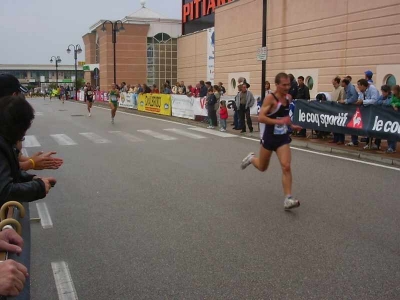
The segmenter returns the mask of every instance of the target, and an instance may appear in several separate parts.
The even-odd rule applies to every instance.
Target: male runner
[[[118,106],[118,99],[120,95],[120,91],[117,88],[115,82],[114,84],[113,82],[112,87],[109,93],[110,100],[111,114],[111,123],[114,124],[114,120]]]
[[[91,85],[92,84],[88,82],[87,84],[86,82],[85,93],[85,98],[86,98],[88,113],[89,111],[88,117],[91,117],[91,110],[93,103],[93,89]]]
[[[282,178],[283,188],[285,196],[284,205],[284,210],[289,210],[300,206],[300,202],[292,196],[292,184],[291,161],[291,152],[290,145],[291,139],[288,133],[288,126],[292,126],[296,130],[301,129],[300,127],[291,125],[291,120],[289,116],[289,107],[290,101],[287,96],[291,85],[289,77],[286,73],[280,73],[275,77],[276,91],[266,96],[259,114],[259,122],[265,124],[265,130],[261,142],[260,157],[256,158],[252,152],[242,160],[241,168],[244,169],[251,164],[262,172],[267,171],[272,153],[275,151],[281,164],[283,174]]]

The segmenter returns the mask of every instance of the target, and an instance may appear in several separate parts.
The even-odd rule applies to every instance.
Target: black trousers
[[[241,103],[239,110],[239,113],[240,123],[242,127],[242,131],[246,131],[246,124],[245,119],[247,119],[247,124],[250,131],[251,132],[253,132],[253,127],[251,118],[250,113],[250,108],[245,108],[246,105],[242,105]]]
[[[214,108],[209,108],[208,111],[208,115],[211,121],[212,126],[216,127],[217,126],[218,126],[217,114],[215,113],[217,113]]]

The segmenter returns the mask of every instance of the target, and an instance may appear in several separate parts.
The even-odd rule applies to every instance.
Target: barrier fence
[[[400,140],[400,112],[394,111],[391,107],[373,106],[365,106],[345,105],[330,101],[324,102],[300,100],[294,100],[290,106],[291,116],[295,125],[299,125],[304,128],[328,132],[343,133],[343,134],[365,136],[394,140]],[[122,93],[119,102],[120,106],[145,112],[194,120],[198,116],[208,116],[206,101],[206,97],[201,98],[182,95],[147,94]],[[234,97],[226,96],[222,96],[221,99],[227,101],[228,115],[233,116],[234,112]],[[254,116],[258,115],[261,104],[260,97],[256,97],[257,101],[250,109],[250,114]],[[108,101],[108,96],[107,92],[96,91],[94,97],[96,101]],[[84,102],[84,97],[82,92],[78,92],[79,100]]]

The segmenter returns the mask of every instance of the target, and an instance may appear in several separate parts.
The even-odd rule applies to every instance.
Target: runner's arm
[[[288,118],[290,122],[290,117],[279,119],[273,119],[268,117],[268,114],[272,107],[275,100],[273,96],[269,94],[270,95],[267,95],[260,110],[259,117],[259,122],[264,124],[273,125],[277,124],[279,125],[288,124],[288,119],[287,121]]]

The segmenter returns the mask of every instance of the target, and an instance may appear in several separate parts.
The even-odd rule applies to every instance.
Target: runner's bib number
[[[90,97],[92,95],[92,91],[88,91],[87,93]]]
[[[274,135],[283,135],[287,133],[288,129],[287,125],[285,124],[281,125],[277,124],[275,124],[274,129]],[[276,119],[280,119],[282,118],[278,118]]]
[[[115,95],[110,95],[111,102],[112,101],[117,101],[117,96]]]

